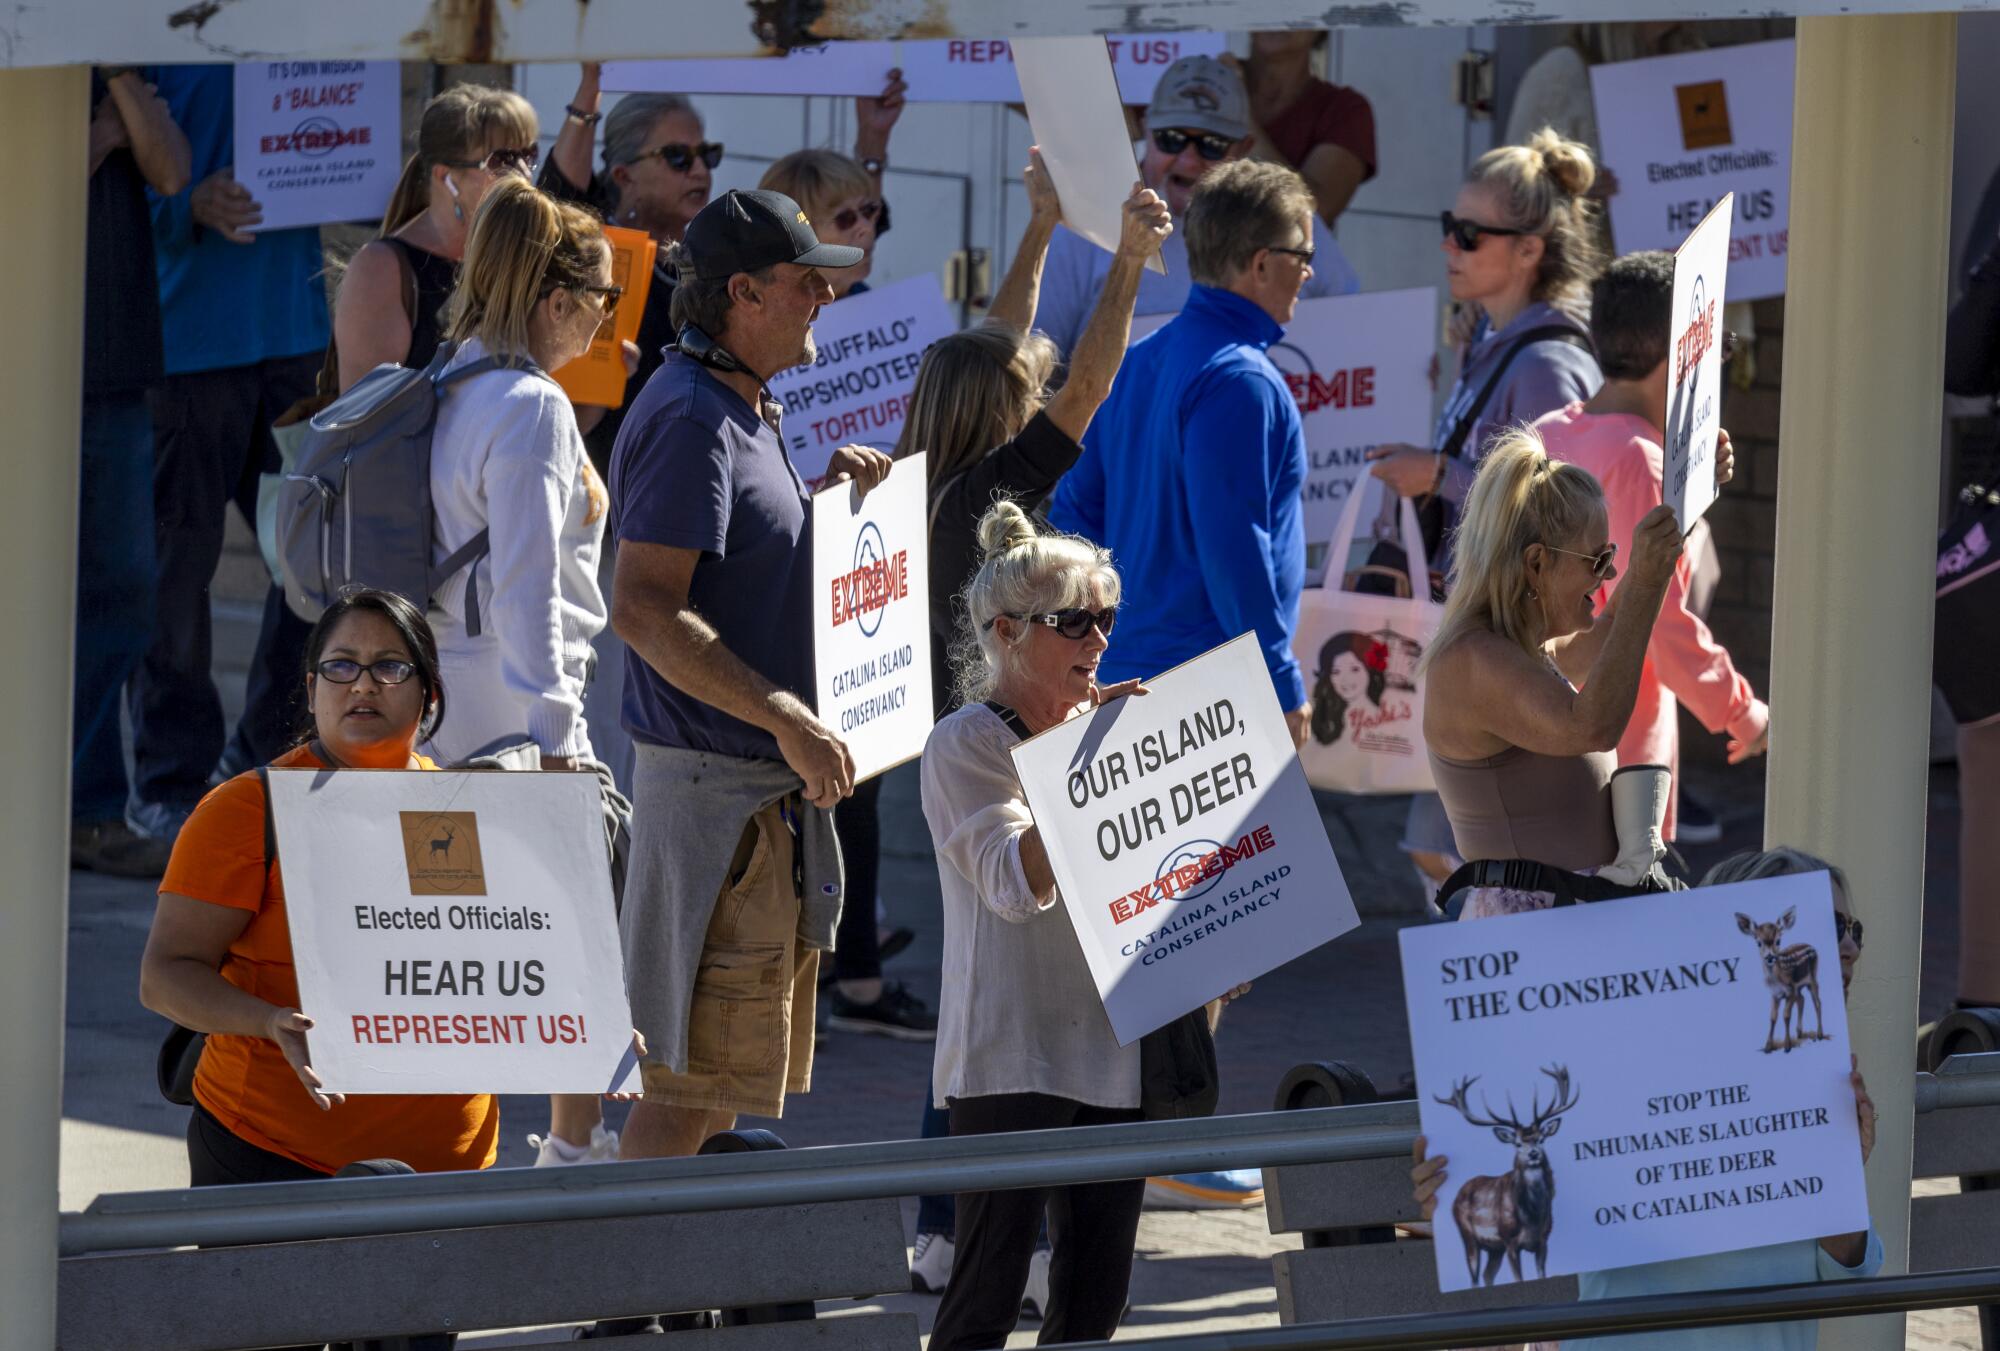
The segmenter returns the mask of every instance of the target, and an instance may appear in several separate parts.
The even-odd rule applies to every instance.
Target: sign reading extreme
[[[262,207],[262,219],[255,231],[375,219],[383,214],[401,171],[401,74],[397,61],[247,62],[235,67],[235,178]]]
[[[927,454],[899,460],[887,479],[863,497],[853,485],[835,485],[813,498],[814,632],[818,717],[849,746],[857,783],[920,755],[934,723],[929,612]]]
[[[596,777],[588,774],[271,770],[268,776],[302,1008],[316,1021],[309,1039],[315,1067],[329,1091],[344,1093],[601,1093],[636,1066]]]
[[[1013,749],[1016,768],[1069,914],[1116,1036],[1123,1045],[1357,926],[1359,921],[1305,777],[1254,634],[1245,634],[1147,683],[1149,694],[1123,698],[1025,741]]]

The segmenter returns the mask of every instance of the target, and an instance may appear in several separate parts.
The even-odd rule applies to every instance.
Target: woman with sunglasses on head
[[[342,392],[379,364],[393,363],[420,368],[430,363],[444,333],[441,311],[452,290],[472,222],[488,190],[507,177],[531,177],[538,157],[537,120],[531,105],[517,92],[474,85],[457,85],[436,96],[424,107],[417,134],[417,151],[409,159],[386,208],[376,240],[362,248],[347,265],[339,288],[334,325],[339,387]]]
[[[794,199],[807,214],[821,242],[853,246],[863,250],[863,261],[831,278],[836,300],[866,291],[876,241],[887,228],[887,206],[880,194],[879,181],[857,160],[833,150],[808,147],[775,160],[759,181],[758,188],[779,191]]]
[[[286,913],[281,863],[266,850],[272,835],[262,773],[253,770],[226,781],[203,798],[181,831],[164,877],[140,972],[140,998],[147,1008],[206,1036],[194,1082],[195,1108],[187,1130],[191,1180],[195,1187],[324,1177],[360,1160],[396,1157],[421,1172],[485,1168],[496,1154],[498,1105],[491,1095],[362,1096],[351,1099],[326,1091],[311,1065],[309,1012],[301,1010]],[[274,768],[435,770],[415,746],[444,725],[445,691],[432,630],[415,606],[391,592],[357,591],[334,602],[315,625],[307,642],[304,693],[310,722],[299,743],[272,762]]]

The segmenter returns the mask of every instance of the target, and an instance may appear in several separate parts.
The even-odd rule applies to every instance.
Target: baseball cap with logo
[[[721,278],[740,272],[756,272],[779,263],[834,269],[855,266],[865,254],[861,248],[819,242],[805,212],[790,196],[770,190],[730,190],[703,207],[686,228],[683,242],[701,278]]]
[[[1145,117],[1147,130],[1174,129],[1200,130],[1238,140],[1250,133],[1247,93],[1239,75],[1213,57],[1192,54],[1175,61],[1159,79]]]

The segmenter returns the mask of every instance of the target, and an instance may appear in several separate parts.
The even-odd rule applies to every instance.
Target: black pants
[[[237,1136],[199,1104],[193,1108],[187,1132],[191,1185],[197,1187],[319,1179],[328,1175],[261,1148]],[[455,1346],[455,1334],[437,1333],[404,1338],[333,1344],[332,1351],[448,1351]],[[322,1351],[324,1343],[278,1349],[278,1351]]]
[[[880,977],[879,938],[876,915],[881,840],[879,802],[882,779],[880,775],[857,786],[852,796],[835,807],[834,824],[842,852],[846,899],[835,938],[834,979],[859,980]]]
[[[962,1194],[958,1197],[953,1268],[930,1338],[929,1351],[955,1351],[1003,1347],[1018,1320],[1036,1237],[1045,1212],[1052,1246],[1049,1299],[1037,1344],[1108,1339],[1114,1333],[1126,1301],[1145,1184],[1144,1178],[1107,1183]],[[1138,1109],[1104,1109],[1040,1093],[956,1099],[950,1105],[951,1136],[1122,1123],[1141,1119]]]
[[[254,524],[259,476],[280,465],[268,425],[294,401],[313,392],[323,356],[319,352],[246,366],[171,376],[150,395],[154,435],[154,499],[157,578],[152,640],[130,686],[137,775],[135,794],[139,801],[183,812],[199,800],[226,747],[222,703],[213,681],[209,588],[221,556],[227,507],[234,501],[247,523]],[[265,595],[260,632],[247,683],[245,712],[228,747],[228,762],[247,768],[266,763],[289,744],[303,710],[302,654],[310,626],[291,613],[275,585]]]

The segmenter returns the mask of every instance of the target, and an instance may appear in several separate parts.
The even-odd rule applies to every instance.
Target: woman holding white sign
[[[1140,689],[1136,681],[1101,690],[1094,676],[1117,612],[1121,584],[1107,552],[1079,538],[1040,534],[1019,507],[1005,501],[987,511],[978,528],[985,561],[963,593],[965,616],[956,650],[962,708],[936,725],[922,760],[922,800],[938,857],[945,923],[943,991],[933,1077],[934,1100],[949,1109],[952,1136],[1140,1120],[1140,1046],[1120,1046],[1104,1011],[1014,768],[1010,747],[1094,706]],[[932,1351],[1003,1347],[1019,1316],[1035,1241],[1045,1210],[1054,1251],[1042,1343],[1109,1338],[1124,1307],[1145,1183],[1134,1181],[969,1194],[958,1197],[955,1258],[930,1340]]]
[[[489,1094],[344,1097],[326,1092],[312,1067],[308,1039],[314,1021],[300,1009],[281,873],[261,770],[234,777],[207,795],[182,829],[166,872],[140,972],[140,998],[147,1008],[207,1037],[192,1084],[196,1105],[187,1130],[191,1180],[196,1187],[328,1176],[357,1161],[393,1156],[420,1172],[485,1168],[495,1159],[499,1105]],[[431,770],[437,767],[414,748],[444,721],[444,690],[435,640],[421,612],[391,592],[364,591],[342,597],[326,610],[308,638],[305,692],[312,722],[312,737],[272,762],[278,768]]]

